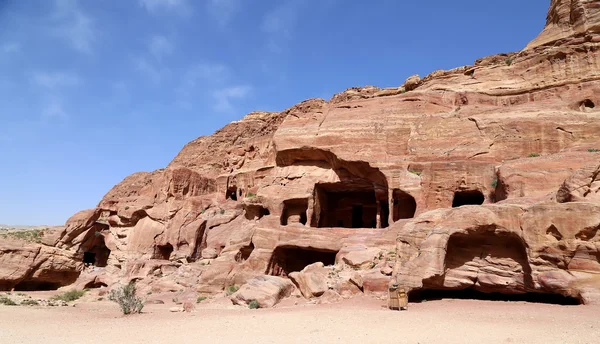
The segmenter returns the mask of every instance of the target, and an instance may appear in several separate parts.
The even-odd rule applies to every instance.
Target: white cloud
[[[264,16],[261,26],[261,29],[265,32],[271,34],[275,34],[283,36],[287,38],[291,37],[292,31],[298,19],[299,13],[299,9],[303,2],[302,0],[286,0],[279,3],[279,6],[275,7]]]
[[[212,17],[216,20],[220,27],[224,27],[228,25],[230,21],[234,18],[236,14],[240,12],[242,4],[240,0],[208,0],[207,4],[207,8]]]
[[[233,110],[233,106],[232,101],[246,98],[252,90],[252,87],[245,85],[243,86],[233,86],[220,89],[213,92],[213,96],[216,102],[213,107],[215,111],[222,112],[229,112]]]
[[[53,97],[47,102],[42,111],[42,119],[55,120],[55,119],[62,120],[67,120],[68,116],[61,101],[57,98]]]
[[[21,45],[18,43],[13,42],[9,42],[2,45],[0,49],[3,52],[7,54],[12,53],[17,53],[21,51]]]
[[[150,53],[159,61],[164,57],[173,53],[175,48],[173,43],[169,39],[164,36],[160,35],[156,35],[151,38],[148,48]]]
[[[63,87],[70,87],[77,86],[81,84],[81,79],[76,75],[71,73],[59,72],[47,72],[39,71],[33,73],[30,79],[31,83],[39,87],[50,89],[52,90]]]
[[[52,33],[56,36],[64,40],[76,50],[83,53],[91,53],[93,44],[96,39],[97,35],[94,25],[94,20],[80,8],[77,0],[55,0],[55,7],[51,17],[52,25],[53,23]]]
[[[231,73],[230,69],[226,65],[220,64],[203,63],[199,63],[189,68],[184,77],[184,83],[186,87],[195,87],[199,82],[204,81],[211,83],[221,83],[225,81],[231,77]]]
[[[177,13],[181,15],[187,15],[191,14],[191,7],[188,5],[187,0],[139,0],[140,6],[146,9],[150,13],[155,14],[161,11],[169,11]]]
[[[138,57],[133,59],[134,66],[136,70],[137,70],[154,83],[157,84],[161,82],[165,75],[166,71],[160,69],[149,62],[146,58],[142,57]]]

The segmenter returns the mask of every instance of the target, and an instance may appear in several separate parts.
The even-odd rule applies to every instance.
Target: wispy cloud
[[[42,107],[41,112],[41,119],[45,121],[50,120],[65,120],[69,117],[65,109],[64,100],[64,95],[69,93],[68,89],[73,89],[83,84],[82,80],[78,75],[71,72],[58,72],[36,71],[30,74],[29,82],[39,90]]]
[[[252,87],[247,85],[243,85],[239,86],[232,86],[220,89],[214,91],[212,95],[215,99],[215,103],[213,107],[214,110],[220,112],[231,112],[234,108],[233,101],[242,99],[247,97],[252,91]]]
[[[164,36],[160,35],[156,35],[151,38],[148,49],[151,54],[159,61],[164,57],[170,55],[174,52],[175,47],[171,40]]]
[[[163,65],[162,61],[164,57],[173,54],[175,47],[174,43],[169,39],[162,35],[156,35],[151,37],[145,51],[132,58],[132,61],[135,69],[156,84],[159,84],[164,78],[170,74],[169,69]]]
[[[45,104],[42,110],[42,119],[45,120],[63,120],[61,121],[67,120],[68,116],[64,108],[64,104],[63,104],[62,100],[57,97],[52,96],[47,99]]]
[[[180,15],[190,15],[192,12],[191,6],[188,4],[187,0],[139,0],[139,4],[150,13],[155,14],[164,11],[172,12],[176,13]]]
[[[146,58],[144,57],[136,57],[132,59],[135,69],[156,84],[159,84],[165,76],[167,72],[167,70],[157,67]]]
[[[52,90],[62,87],[68,87],[77,86],[81,84],[81,80],[79,76],[75,74],[71,73],[63,72],[52,72],[39,71],[32,73],[30,80],[33,85]]]
[[[263,18],[261,25],[261,30],[267,34],[267,47],[273,52],[279,53],[283,51],[285,41],[291,39],[293,35],[293,31],[299,18],[301,6],[305,3],[305,0],[284,0],[279,3],[279,5],[270,10]]]
[[[235,108],[234,103],[247,97],[253,90],[252,86],[240,83],[234,81],[233,71],[228,66],[218,63],[199,63],[189,68],[183,76],[181,85],[178,92],[181,99],[180,104],[189,105],[189,99],[197,98],[199,94],[207,101],[212,102],[212,107],[214,111],[221,112],[232,112]]]
[[[9,42],[4,44],[0,47],[0,51],[7,54],[13,53],[17,53],[21,51],[21,45],[18,43],[13,42]]]
[[[221,28],[226,27],[231,21],[241,10],[242,4],[242,0],[208,0],[207,5],[207,9],[210,14],[215,20]]]
[[[187,70],[184,76],[184,87],[191,88],[196,87],[199,83],[206,82],[213,84],[223,83],[224,82],[231,77],[231,72],[230,68],[222,64],[198,63]]]
[[[51,16],[52,28],[51,30],[54,35],[64,40],[76,50],[83,53],[92,53],[93,44],[97,37],[93,18],[81,9],[77,0],[55,0],[54,10]]]

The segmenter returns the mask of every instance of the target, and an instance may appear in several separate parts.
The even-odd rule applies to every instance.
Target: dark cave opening
[[[94,289],[103,287],[107,287],[108,285],[102,282],[92,281],[88,283],[84,286],[84,289]]]
[[[407,193],[396,188],[393,192],[393,220],[397,221],[401,219],[409,219],[414,217],[416,210],[417,205],[414,197]]]
[[[451,299],[474,300],[493,301],[516,302],[541,303],[545,304],[568,305],[580,305],[581,301],[577,298],[569,297],[558,294],[530,293],[516,294],[506,294],[497,292],[487,293],[475,290],[471,288],[460,290],[432,290],[428,289],[411,291],[409,294],[409,301],[417,303],[434,300]]]
[[[109,257],[111,252],[108,248],[105,243],[104,236],[98,232],[94,232],[94,234],[89,236],[89,239],[84,246],[89,248],[83,252],[83,263],[87,265],[92,265],[98,267],[107,267]]]
[[[381,192],[378,199],[375,189],[372,184],[349,183],[341,182],[340,183],[324,184],[319,184],[315,186],[315,209],[312,226],[322,228],[332,227],[355,228],[377,228],[379,219],[381,228],[388,227],[389,207],[387,200],[387,192]]]
[[[15,291],[45,291],[56,290],[63,286],[62,284],[58,283],[49,282],[27,281],[23,281],[16,285],[14,288]]]
[[[466,191],[459,191],[455,192],[452,204],[453,208],[459,207],[465,205],[481,205],[485,202],[485,198],[482,192],[478,190],[470,190]]]
[[[238,199],[238,191],[237,187],[233,186],[228,188],[226,194],[226,199],[230,199],[234,201],[237,201]]]
[[[245,217],[248,221],[249,220],[261,219],[262,217],[270,215],[270,210],[260,205],[247,205],[245,208]]]
[[[89,264],[94,265],[96,262],[96,254],[92,252],[84,252],[83,261],[84,264]]]
[[[582,101],[580,106],[582,110],[589,109],[593,109],[595,108],[595,104],[592,100],[588,99],[586,99]]]
[[[154,251],[153,259],[168,260],[169,260],[171,255],[173,251],[174,250],[172,245],[168,243],[165,245],[156,245]]]
[[[254,248],[255,248],[253,243],[250,243],[250,245],[242,247],[236,255],[235,259],[237,263],[241,262],[246,261],[250,256],[254,250]]]
[[[290,273],[303,270],[305,267],[314,263],[321,262],[326,266],[334,265],[336,256],[338,252],[336,251],[313,249],[315,248],[289,247],[277,247],[274,251],[268,266],[266,274],[277,276],[288,276]]]
[[[292,222],[296,223],[300,223],[306,226],[307,220],[308,199],[291,199],[289,200],[285,200],[283,204],[283,209],[281,217],[281,225],[285,226]]]

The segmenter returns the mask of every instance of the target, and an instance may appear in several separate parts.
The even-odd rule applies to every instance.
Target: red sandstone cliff
[[[552,1],[545,30],[521,52],[485,57],[471,66],[435,72],[422,79],[412,76],[404,85],[389,90],[370,87],[348,89],[329,100],[310,99],[280,113],[255,112],[209,136],[192,140],[164,170],[130,175],[108,192],[95,209],[77,213],[61,228],[48,235],[42,248],[3,243],[0,247],[0,289],[56,287],[77,281],[79,286],[99,286],[139,279],[142,288],[159,291],[193,288],[205,293],[221,292],[227,285],[248,285],[232,298],[240,304],[250,300],[243,295],[266,283],[278,285],[277,293],[288,294],[289,284],[262,275],[290,278],[304,297],[318,297],[327,291],[347,298],[358,293],[383,293],[393,281],[416,293],[425,290],[451,290],[474,289],[482,292],[555,294],[571,297],[585,303],[600,302],[600,216],[598,169],[600,164],[600,0]],[[84,260],[99,269],[80,274]],[[44,256],[44,264],[35,263]]]

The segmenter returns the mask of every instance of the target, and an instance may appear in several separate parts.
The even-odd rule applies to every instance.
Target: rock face
[[[73,282],[91,287],[138,280],[141,292],[195,289],[202,293],[221,293],[227,286],[242,285],[232,302],[246,303],[254,299],[269,307],[296,285],[305,298],[324,298],[323,303],[364,293],[384,295],[390,283],[398,283],[412,295],[423,292],[472,290],[485,293],[566,298],[583,303],[600,303],[599,169],[600,163],[600,0],[553,0],[545,30],[521,52],[484,57],[472,65],[410,78],[395,88],[355,87],[335,95],[330,100],[310,99],[279,113],[254,112],[214,133],[190,142],[164,170],[130,175],[106,194],[96,208],[75,214],[64,226],[43,237],[42,245],[1,244],[0,251],[0,289],[32,288],[43,282],[54,288]]]

